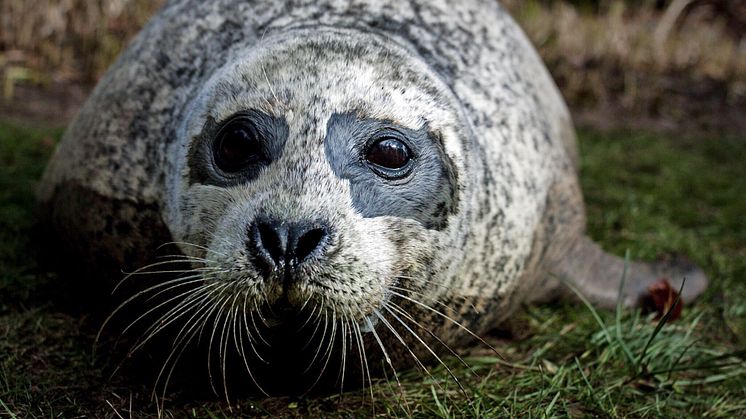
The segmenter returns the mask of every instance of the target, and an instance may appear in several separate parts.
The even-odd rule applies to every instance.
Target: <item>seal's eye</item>
[[[214,151],[215,161],[218,167],[225,172],[231,173],[239,171],[248,165],[266,160],[259,132],[253,122],[245,117],[236,117],[223,126],[219,132],[214,143]]]
[[[366,161],[379,171],[382,169],[384,173],[378,173],[389,177],[401,177],[407,173],[400,173],[408,167],[412,159],[410,150],[404,142],[394,137],[383,137],[370,145],[367,150],[365,156]]]

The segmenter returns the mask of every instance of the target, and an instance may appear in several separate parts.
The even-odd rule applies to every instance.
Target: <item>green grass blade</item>
[[[651,344],[655,338],[657,336],[668,321],[673,313],[675,309],[680,302],[680,296],[686,282],[686,278],[683,278],[682,284],[676,297],[674,302],[666,313],[662,317],[651,334],[646,343],[638,358],[637,363],[638,367],[644,367],[643,360]],[[638,375],[639,373],[642,371],[638,371]]]

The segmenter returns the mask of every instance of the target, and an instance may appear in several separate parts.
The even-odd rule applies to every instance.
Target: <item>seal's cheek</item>
[[[230,194],[223,188],[215,186],[197,184],[189,187],[181,192],[177,199],[173,201],[167,221],[168,227],[175,242],[185,244],[179,246],[186,255],[195,256],[200,256],[204,249],[200,250],[197,246],[206,247],[215,233],[216,227],[227,211],[230,206],[231,200]]]

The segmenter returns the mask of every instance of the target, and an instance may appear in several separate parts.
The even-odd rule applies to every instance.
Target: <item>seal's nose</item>
[[[249,245],[267,275],[272,271],[284,269],[293,269],[308,260],[322,255],[328,239],[329,229],[323,223],[291,223],[268,220],[257,220],[249,229]]]

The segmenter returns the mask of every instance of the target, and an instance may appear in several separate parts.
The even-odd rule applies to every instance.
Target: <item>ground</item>
[[[610,252],[648,260],[682,253],[701,266],[712,280],[709,290],[696,302],[685,302],[682,317],[674,321],[633,310],[597,311],[583,304],[569,303],[524,307],[508,323],[484,338],[505,358],[501,360],[483,344],[463,351],[468,369],[453,357],[446,362],[463,387],[461,391],[445,368],[408,372],[379,382],[374,390],[327,397],[258,399],[226,402],[219,396],[191,400],[175,393],[154,402],[149,388],[120,374],[111,375],[113,361],[92,351],[100,320],[75,306],[64,278],[39,266],[38,248],[43,239],[36,234],[33,190],[61,132],[101,73],[161,1],[134,0],[121,7],[90,7],[97,2],[46,1],[44,8],[24,0],[3,2],[17,19],[5,19],[0,26],[0,77],[4,83],[0,107],[0,417],[339,417],[567,417],[746,417],[746,163],[746,66],[742,13],[718,15],[716,7],[736,2],[696,0],[667,26],[661,23],[677,1],[505,1],[538,48],[580,124],[596,127],[581,129],[579,137],[582,162],[581,178],[588,209],[590,234]]]
[[[460,389],[444,368],[433,368],[429,375],[417,370],[400,374],[401,387],[392,378],[379,382],[373,391],[302,399],[275,398],[226,402],[219,395],[207,400],[183,401],[176,395],[154,401],[147,386],[129,384],[126,377],[109,374],[111,367],[91,353],[98,324],[58,300],[66,285],[60,277],[39,267],[37,250],[40,239],[34,234],[34,187],[63,129],[31,127],[14,122],[0,122],[0,416],[19,417],[222,417],[226,416],[337,417],[401,416],[424,417],[530,417],[571,416],[652,417],[693,416],[734,417],[746,415],[746,204],[746,137],[702,135],[687,137],[631,131],[602,132],[585,129],[579,133],[582,162],[581,177],[588,209],[590,234],[612,252],[648,260],[677,253],[686,255],[708,272],[712,285],[698,302],[685,302],[682,318],[672,322],[633,310],[597,311],[587,305],[570,303],[525,307],[509,323],[485,338],[505,359],[500,359],[483,344],[464,351],[467,368],[454,358],[446,362],[464,388]]]

